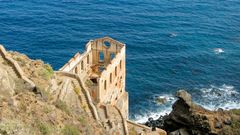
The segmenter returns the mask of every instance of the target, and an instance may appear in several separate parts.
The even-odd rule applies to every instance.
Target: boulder
[[[160,116],[157,120],[153,120],[151,117],[145,124],[146,126],[155,127],[161,128],[168,132],[168,134],[173,135],[204,135],[208,134],[215,135],[219,134],[222,135],[229,134],[238,135],[240,131],[240,110],[234,109],[236,110],[231,110],[227,111],[220,108],[215,111],[211,111],[204,108],[194,103],[191,96],[188,92],[184,90],[181,90],[176,93],[176,97],[179,99],[173,104],[171,113],[169,114],[164,116]]]
[[[155,101],[156,101],[157,104],[165,104],[167,101],[168,100],[164,97],[157,97]]]
[[[178,92],[177,90],[176,97],[179,97],[177,98],[182,99],[187,105],[191,106],[192,104],[192,97],[191,96],[187,91],[183,90],[179,90]]]

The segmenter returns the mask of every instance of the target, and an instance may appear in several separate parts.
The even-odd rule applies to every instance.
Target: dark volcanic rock
[[[179,99],[173,104],[172,108],[172,112],[168,115],[162,116],[158,119],[157,120],[149,119],[149,121],[145,124],[148,126],[161,128],[167,131],[169,134],[174,135],[215,135],[219,134],[224,135],[239,135],[240,133],[240,111],[236,110],[232,111],[224,111],[223,109],[219,109],[216,111],[210,111],[192,102],[192,100],[191,95],[184,90],[179,90],[176,95]],[[233,118],[235,123],[236,124],[232,124]]]

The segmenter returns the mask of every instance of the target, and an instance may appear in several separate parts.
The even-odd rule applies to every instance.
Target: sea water
[[[33,59],[41,59],[50,64],[57,70],[63,65],[78,51],[83,52],[86,44],[89,40],[105,36],[109,36],[126,44],[127,52],[127,68],[126,89],[129,93],[129,115],[130,119],[140,122],[146,121],[148,117],[158,118],[160,114],[170,113],[172,103],[176,100],[175,96],[175,92],[180,89],[187,89],[192,95],[194,100],[205,107],[213,110],[220,107],[227,109],[236,108],[240,108],[240,0],[196,0],[192,1],[186,0],[115,0],[108,1],[104,0],[23,0],[0,0],[0,43],[4,45],[8,50],[15,50],[26,54]],[[160,96],[167,98],[166,104],[159,104],[154,101]]]

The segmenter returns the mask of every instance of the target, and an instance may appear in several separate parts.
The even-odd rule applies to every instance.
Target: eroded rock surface
[[[154,120],[150,119],[151,120],[146,123],[147,126],[157,127],[165,129],[168,133],[168,134],[175,135],[219,135],[239,135],[240,133],[240,110],[234,110],[226,111],[222,109],[218,109],[217,111],[211,111],[204,108],[192,102],[192,100],[191,96],[188,92],[184,90],[181,90],[177,92],[176,97],[178,97],[178,100],[173,104],[172,108],[172,112],[168,115],[160,117],[158,120]]]

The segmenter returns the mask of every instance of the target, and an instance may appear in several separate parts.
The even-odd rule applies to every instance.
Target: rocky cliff
[[[58,71],[53,71],[52,67],[40,60],[32,60],[25,55],[17,52],[7,52],[0,44],[0,135],[78,135],[82,134],[87,135],[135,135],[139,134],[144,135],[167,135],[164,130],[159,129],[152,131],[151,128],[126,120],[123,116],[120,109],[119,109],[113,104],[94,104],[88,90],[79,75],[74,73]]]
[[[173,104],[171,113],[170,114],[165,116],[161,116],[158,120],[154,120],[150,118],[146,125],[154,127],[157,127],[165,129],[170,135],[239,135],[240,133],[240,110],[234,109],[236,110],[231,110],[227,111],[222,109],[219,109],[215,111],[211,111],[204,108],[196,104],[192,101],[191,95],[184,90],[181,90],[176,93],[177,98],[179,99]]]
[[[69,80],[69,88],[67,93],[63,93],[60,88],[58,91],[58,86],[62,86],[60,82],[64,82],[64,78],[56,77],[51,66],[39,60],[31,60],[25,55],[15,52],[4,52],[3,54],[1,49],[0,58],[0,135],[30,135],[35,134],[50,135],[54,134],[65,135],[94,134],[103,134],[101,135],[109,134],[101,124],[92,117],[88,115],[87,109],[80,105],[79,97],[76,93],[80,91],[76,88],[74,83]],[[18,71],[23,74],[34,83],[36,87],[29,87],[28,83],[18,75]],[[13,64],[15,61],[21,68],[20,72]],[[55,91],[51,90],[56,87]],[[6,57],[10,59],[9,61]]]

